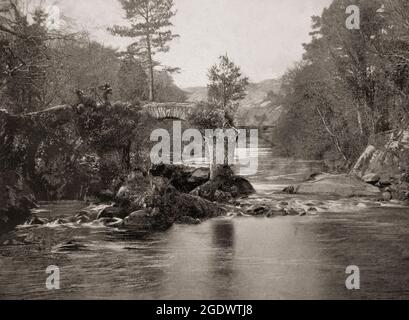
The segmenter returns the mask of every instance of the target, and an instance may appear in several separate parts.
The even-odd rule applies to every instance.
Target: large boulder
[[[165,230],[169,228],[176,222],[182,222],[190,220],[186,217],[191,217],[194,221],[207,219],[225,214],[225,210],[211,202],[196,196],[181,192],[175,188],[167,178],[161,177],[145,177],[133,172],[127,179],[127,180],[117,193],[115,206],[104,209],[100,212],[100,217],[121,217],[126,214],[124,221],[124,227],[141,230]]]
[[[362,178],[363,181],[370,184],[375,185],[381,180],[381,178],[378,174],[374,173],[371,173],[364,175]]]
[[[77,213],[76,218],[85,218],[84,220],[90,221],[92,220],[96,220],[100,218],[102,218],[101,215],[104,211],[112,207],[112,205],[110,204],[100,204],[96,205],[92,204],[87,207],[81,210]]]
[[[403,153],[409,149],[409,131],[401,131],[388,134],[383,137],[385,141],[384,145],[378,146],[376,147],[372,145],[368,146],[366,150],[362,154],[356,163],[353,168],[352,173],[360,177],[370,174],[377,174],[384,180],[400,173],[401,169],[400,167]]]
[[[6,172],[0,173],[0,205],[1,203],[0,212],[0,235],[11,230],[18,225],[23,223],[28,220],[31,214],[31,209],[36,208],[35,200],[31,192],[19,175],[12,171],[8,171]]]
[[[145,206],[145,200],[148,195],[152,192],[152,180],[142,172],[133,172],[126,177],[125,181],[117,193],[115,198],[116,206],[124,209],[128,213],[129,213],[143,209]]]
[[[140,231],[159,231],[169,229],[174,223],[193,224],[197,224],[202,220],[222,215],[227,212],[213,203],[201,198],[179,192],[172,187],[161,194],[153,195],[151,201],[147,203],[148,208],[133,212],[124,219],[123,224],[124,228]]]
[[[199,168],[189,167],[181,165],[174,165],[161,164],[157,165],[153,165],[150,170],[150,174],[155,177],[161,177],[165,178],[169,181],[171,185],[181,192],[188,193],[190,192],[199,186],[209,181],[210,173],[209,168]]]
[[[406,198],[409,191],[409,180],[407,176],[409,172],[409,131],[400,130],[392,133],[388,133],[377,136],[378,140],[383,140],[383,142],[377,144],[377,146],[371,145],[364,151],[352,169],[352,173],[367,182],[382,188],[389,187],[394,197]]]
[[[381,194],[380,189],[376,187],[366,183],[360,179],[352,175],[343,174],[337,175],[325,174],[321,174],[312,178],[312,179],[294,187],[294,193],[301,194],[316,194],[333,195],[341,197],[379,197]]]
[[[228,166],[218,169],[217,175],[213,179],[202,185],[193,190],[190,194],[201,197],[210,201],[225,202],[229,200],[250,195],[255,193],[255,189],[248,180],[239,176],[235,176],[233,172]]]
[[[140,231],[149,231],[153,229],[153,220],[149,215],[149,213],[145,210],[141,210],[132,213],[124,219],[123,224],[124,227],[128,229],[134,229]]]

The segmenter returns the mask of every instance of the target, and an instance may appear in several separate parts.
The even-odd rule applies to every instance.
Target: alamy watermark
[[[258,169],[258,156],[257,152],[250,152],[258,149],[258,129],[207,129],[201,131],[197,129],[189,129],[182,132],[182,128],[181,121],[174,121],[173,126],[172,139],[168,130],[162,129],[156,129],[151,133],[150,140],[157,143],[152,149],[150,155],[151,162],[154,164],[165,164],[193,162],[198,159],[208,158],[211,164],[220,165],[236,165],[240,175],[249,175],[256,174]],[[173,157],[173,162],[169,156],[171,153]]]
[[[346,8],[346,14],[348,14],[349,15],[346,20],[346,28],[350,30],[359,30],[360,28],[360,8],[356,5],[351,5]]]
[[[350,290],[360,290],[360,270],[358,266],[353,265],[346,267],[346,274],[348,274],[349,275],[346,280],[345,284],[347,289]]]
[[[59,267],[54,265],[51,265],[46,268],[46,273],[49,274],[49,275],[46,280],[46,288],[49,290],[59,290],[60,288],[60,271]]]

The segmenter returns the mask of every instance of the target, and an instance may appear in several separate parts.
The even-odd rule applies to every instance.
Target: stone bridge
[[[187,121],[191,113],[194,112],[198,105],[194,103],[150,103],[143,106],[143,110],[153,117],[159,120],[172,119],[182,120],[183,121]]]

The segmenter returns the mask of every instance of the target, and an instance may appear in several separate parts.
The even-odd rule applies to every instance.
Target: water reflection
[[[211,287],[214,289],[213,296],[226,298],[234,296],[233,289],[236,274],[234,266],[235,264],[235,228],[232,220],[216,220],[212,223],[211,228],[212,242],[214,249],[210,258],[211,268],[214,272],[211,281],[216,283]],[[225,285],[220,285],[221,282]]]
[[[235,231],[233,221],[229,219],[230,220],[216,220],[212,225],[212,238],[214,246],[222,250],[226,253],[225,251],[234,252],[235,236]]]

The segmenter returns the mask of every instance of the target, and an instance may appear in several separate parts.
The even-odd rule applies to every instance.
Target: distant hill
[[[247,95],[245,99],[241,101],[238,113],[238,121],[239,125],[252,126],[273,126],[277,121],[283,109],[277,103],[274,98],[274,93],[276,94],[280,91],[281,81],[276,79],[270,79],[257,83],[251,83],[247,88]],[[189,102],[207,101],[207,87],[193,87],[184,89],[188,98]]]

